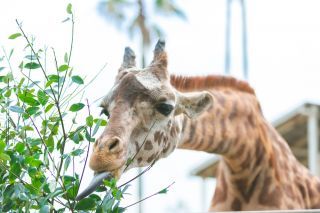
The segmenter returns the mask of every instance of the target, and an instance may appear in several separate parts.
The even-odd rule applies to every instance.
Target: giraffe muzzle
[[[111,179],[113,177],[111,173],[109,172],[104,172],[96,174],[95,174],[92,180],[86,188],[82,192],[77,195],[76,200],[78,201],[84,198],[89,195],[93,192],[94,192],[96,188],[102,184],[103,180],[107,179]]]

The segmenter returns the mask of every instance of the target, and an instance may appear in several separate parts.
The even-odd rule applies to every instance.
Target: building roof
[[[272,124],[276,129],[288,143],[292,151],[295,156],[301,163],[307,167],[308,163],[308,155],[307,130],[308,116],[308,112],[311,107],[316,107],[320,113],[320,105],[308,103],[304,103],[290,112],[275,120]],[[203,178],[216,177],[217,173],[217,169],[219,161],[219,156],[215,155],[213,158],[205,162],[201,165],[194,169],[191,173],[192,175],[199,176]],[[320,117],[318,112],[318,123],[320,123]],[[320,125],[318,125],[318,132],[320,133]],[[318,136],[320,139],[320,135]]]

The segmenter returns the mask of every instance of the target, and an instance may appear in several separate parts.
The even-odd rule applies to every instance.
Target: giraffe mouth
[[[95,174],[93,178],[89,184],[82,192],[77,195],[76,200],[78,201],[84,198],[89,195],[93,192],[94,192],[96,188],[102,184],[103,180],[107,179],[111,179],[113,177],[111,173],[109,172],[100,172],[102,173]]]

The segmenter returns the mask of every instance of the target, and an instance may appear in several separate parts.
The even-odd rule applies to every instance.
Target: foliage
[[[8,39],[24,39],[27,45],[23,50],[25,55],[18,67],[11,64],[14,51],[13,48],[8,55],[3,47],[3,55],[0,59],[0,188],[0,212],[27,212],[31,211],[50,212],[88,212],[92,211],[101,212],[122,212],[128,207],[120,207],[120,202],[131,181],[135,178],[118,187],[115,180],[106,181],[96,192],[106,192],[103,200],[95,193],[79,201],[75,199],[83,179],[84,170],[86,166],[91,143],[95,141],[96,134],[100,127],[107,125],[107,121],[101,118],[95,117],[91,114],[89,100],[84,101],[77,94],[83,94],[84,89],[93,81],[85,84],[85,79],[78,75],[74,75],[74,70],[70,63],[72,54],[74,31],[74,19],[71,3],[67,7],[67,19],[63,22],[70,22],[72,28],[70,47],[69,51],[65,53],[61,63],[56,56],[55,49],[51,51],[54,63],[54,70],[47,68],[47,57],[50,51],[46,48],[37,48],[33,37],[26,35],[21,24],[17,21],[19,32],[10,35]],[[84,162],[81,171],[76,171],[75,162]],[[82,120],[78,113],[87,116]],[[155,194],[160,194],[167,191],[162,190]],[[20,70],[18,75],[15,71]],[[142,174],[150,168],[149,166]]]
[[[86,211],[104,207],[103,201],[98,195],[93,194],[79,202],[75,201],[87,161],[88,153],[91,143],[95,141],[95,137],[99,128],[107,123],[104,119],[94,117],[90,113],[90,106],[88,101],[84,101],[76,95],[82,92],[88,84],[84,84],[84,80],[81,76],[73,74],[73,69],[70,63],[72,54],[74,21],[71,3],[67,8],[68,19],[64,22],[71,21],[72,32],[70,50],[64,56],[63,62],[59,62],[53,48],[52,53],[55,68],[54,72],[47,68],[47,57],[49,50],[45,48],[37,49],[35,43],[35,39],[26,35],[21,24],[17,21],[20,32],[10,35],[8,39],[23,39],[27,42],[24,51],[25,55],[18,68],[11,64],[13,53],[13,49],[8,56],[4,48],[0,63],[1,68],[0,83],[0,108],[1,112],[0,135],[0,212],[14,211],[25,212],[36,210],[43,212],[55,211],[60,212],[69,211],[73,212],[80,211]],[[75,171],[75,162],[84,160],[83,169],[79,172]],[[79,120],[78,114],[80,112],[87,115],[85,120]],[[20,73],[15,73],[17,68]],[[108,211],[113,209],[108,206]]]

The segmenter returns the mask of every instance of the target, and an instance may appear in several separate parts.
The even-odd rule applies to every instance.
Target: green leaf
[[[67,9],[66,10],[68,14],[72,14],[72,5],[70,2],[67,6]]]
[[[33,115],[38,112],[38,110],[41,108],[34,106],[30,107],[29,106],[26,110],[26,111],[29,115],[29,116]]]
[[[93,117],[94,116],[90,115],[86,118],[86,122],[87,126],[92,127],[93,125]]]
[[[68,53],[65,53],[64,58],[64,62],[67,63],[68,63]]]
[[[38,63],[34,62],[30,62],[24,65],[24,67],[28,69],[36,69],[40,67],[40,65]]]
[[[83,108],[84,108],[85,105],[82,103],[75,103],[77,104],[72,104],[69,110],[73,112],[75,112],[81,110]]]
[[[25,131],[34,131],[33,127],[29,126],[30,125],[26,125],[21,128],[21,129]]]
[[[80,129],[78,128],[73,134],[72,132],[71,138],[76,144],[80,144],[78,143],[83,140],[83,135],[82,137],[81,131],[84,129],[80,128]]]
[[[22,93],[18,94],[19,99],[23,102],[31,106],[37,106],[41,104],[34,98],[33,94],[29,91],[24,91],[24,93]]]
[[[30,60],[36,60],[38,58],[34,55],[27,55],[24,57]]]
[[[79,76],[72,76],[72,81],[75,83],[80,84],[84,84],[84,83],[83,79]]]
[[[61,72],[65,71],[69,69],[69,66],[65,64],[63,65],[61,65],[58,69],[59,72]]]
[[[82,149],[75,149],[77,150],[73,150],[71,153],[72,156],[80,156],[83,152],[84,154],[84,150]]]
[[[22,154],[24,152],[25,148],[25,144],[20,142],[16,144],[18,145],[15,146],[15,150],[19,153]]]
[[[58,187],[55,191],[49,194],[48,193],[47,200],[48,200],[54,197],[58,197],[60,195],[64,193],[65,192],[61,189],[59,188]]]
[[[55,104],[50,103],[52,104],[47,105],[45,109],[45,113],[49,112],[52,108],[54,105]]]
[[[43,205],[40,209],[40,213],[49,213],[50,211],[50,209],[48,205]]]
[[[50,86],[53,82],[54,81],[50,80],[46,82],[45,87],[46,88]]]
[[[11,35],[7,38],[11,39],[15,39],[21,36],[21,33],[16,33]]]
[[[54,151],[54,140],[52,135],[50,135],[46,141],[45,140],[46,145],[48,148],[50,153]]]
[[[108,198],[104,198],[102,205],[102,212],[108,212],[111,208],[112,210],[112,207],[114,203],[115,200],[111,197],[106,197]]]
[[[107,121],[103,119],[99,118],[95,118],[97,119],[94,119],[94,123],[97,123],[98,121],[101,122],[100,126],[106,126],[107,125]]]
[[[167,188],[163,189],[162,190],[157,193],[159,194],[165,194],[169,191],[166,189]]]
[[[48,78],[50,81],[54,82],[58,82],[59,80],[59,76],[54,74],[53,75],[49,75]]]
[[[19,65],[18,67],[22,70],[23,68],[23,64],[24,66],[23,60]]]
[[[12,73],[8,73],[5,77],[4,75],[3,82],[7,83],[13,80],[13,76]]]
[[[11,90],[9,89],[5,92],[4,96],[6,97],[10,97],[11,95]]]
[[[23,108],[22,108],[19,106],[11,106],[10,105],[9,110],[13,112],[19,113],[19,114],[24,112]]]
[[[4,141],[0,141],[0,153],[2,153],[3,152],[5,147],[6,147],[6,143]]]
[[[0,71],[1,71],[6,68],[4,67],[0,67]]]
[[[81,200],[76,204],[75,209],[78,210],[89,210],[93,209],[96,205],[94,201],[95,201],[94,199],[89,197],[90,198],[85,198]]]
[[[49,98],[44,91],[40,90],[37,92],[38,102],[39,100],[40,104],[44,106],[47,102]]]
[[[33,159],[30,163],[31,166],[38,167],[44,163],[40,160],[38,159]]]
[[[64,171],[68,171],[67,170],[69,166],[71,161],[71,157],[68,155],[65,160],[64,167]]]
[[[96,124],[93,130],[92,135],[93,136],[96,134],[100,126],[106,126],[107,123],[106,120],[102,119],[94,119],[94,123],[96,123]]]
[[[25,78],[22,78],[19,83],[18,86],[18,88],[22,88],[21,87],[25,80]]]
[[[92,138],[91,135],[90,135],[88,130],[86,128],[85,133],[85,137],[87,141],[91,142],[95,142],[95,138]]]
[[[11,159],[10,156],[4,153],[0,153],[0,159],[5,161],[9,161]]]
[[[68,185],[76,180],[76,178],[72,176],[66,175],[64,175],[63,178],[63,182],[67,184],[65,185]]]

